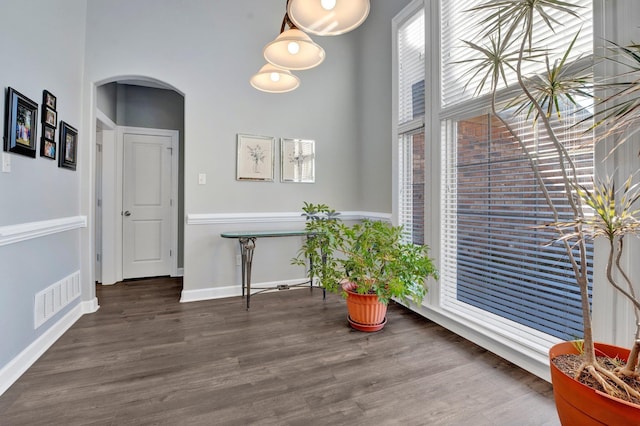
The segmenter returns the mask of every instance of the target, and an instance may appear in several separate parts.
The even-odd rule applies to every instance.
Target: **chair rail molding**
[[[263,213],[208,213],[200,214],[188,213],[186,221],[188,225],[201,225],[245,223],[279,223],[290,222],[303,224],[305,220],[300,212],[265,212]],[[345,211],[340,213],[341,220],[361,220],[366,219],[387,221],[391,222],[391,214],[374,212]]]
[[[87,227],[87,216],[73,216],[48,220],[11,225],[0,226],[0,246],[12,244],[61,232]]]

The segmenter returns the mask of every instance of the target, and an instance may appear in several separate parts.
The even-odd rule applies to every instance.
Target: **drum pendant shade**
[[[283,32],[273,41],[265,46],[263,51],[265,59],[273,65],[280,68],[294,70],[304,70],[312,68],[322,63],[325,58],[325,52],[323,48],[312,41],[308,35],[297,29],[290,29]]]
[[[255,88],[261,91],[271,93],[285,93],[296,89],[300,83],[299,79],[288,70],[278,68],[270,64],[265,64],[250,80],[250,84]]]
[[[366,20],[370,10],[370,0],[289,0],[287,6],[287,12],[289,17],[296,27],[305,32],[317,35],[323,36],[344,34],[356,28]]]

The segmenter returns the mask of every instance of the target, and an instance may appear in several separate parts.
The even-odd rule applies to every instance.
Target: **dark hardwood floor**
[[[398,305],[390,305],[386,329],[377,333],[360,333],[349,328],[343,299],[331,294],[323,303],[321,291],[293,290],[254,296],[251,310],[247,312],[240,297],[180,304],[181,280],[165,278],[133,281],[96,289],[101,307],[96,314],[85,315],[0,398],[0,426],[33,425],[415,425],[559,425],[549,384]]]

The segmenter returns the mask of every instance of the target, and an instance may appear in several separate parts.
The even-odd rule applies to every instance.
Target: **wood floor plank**
[[[246,311],[241,297],[180,304],[181,279],[158,278],[123,282],[113,286],[97,287],[100,309],[94,314],[83,316],[0,398],[0,425],[307,425],[545,425],[558,426],[551,385],[394,303],[389,307],[387,327],[378,333],[359,333],[348,326],[343,299],[330,294],[324,302],[320,291],[292,290],[253,296],[251,311]]]

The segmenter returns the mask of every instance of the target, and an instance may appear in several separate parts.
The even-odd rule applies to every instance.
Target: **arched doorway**
[[[183,271],[184,199],[183,193],[184,183],[183,171],[184,147],[184,95],[167,83],[144,77],[121,77],[102,82],[96,86],[95,205],[95,240],[96,260],[95,268],[96,281],[105,284],[113,284],[126,278],[137,278],[160,275],[181,276]],[[150,205],[148,196],[135,207],[131,207],[131,188],[138,188],[138,194],[154,194],[165,188],[165,184],[159,185],[155,173],[168,173],[171,190],[162,192],[163,205],[167,213],[164,217],[170,222],[165,226],[156,226],[159,217],[142,218]],[[166,245],[166,238],[155,235],[155,229],[169,229],[170,243]],[[139,238],[139,242],[133,244],[138,250],[131,250],[132,236]],[[162,262],[155,262],[156,253],[162,258]],[[131,258],[138,262],[136,267],[132,268]],[[153,166],[153,157],[161,162]],[[135,228],[136,218],[142,225]],[[148,266],[162,263],[161,268]],[[131,146],[138,147],[133,149],[137,154],[132,154]],[[153,243],[162,242],[157,248]],[[132,163],[137,157],[138,165]],[[145,190],[143,184],[151,187]]]

